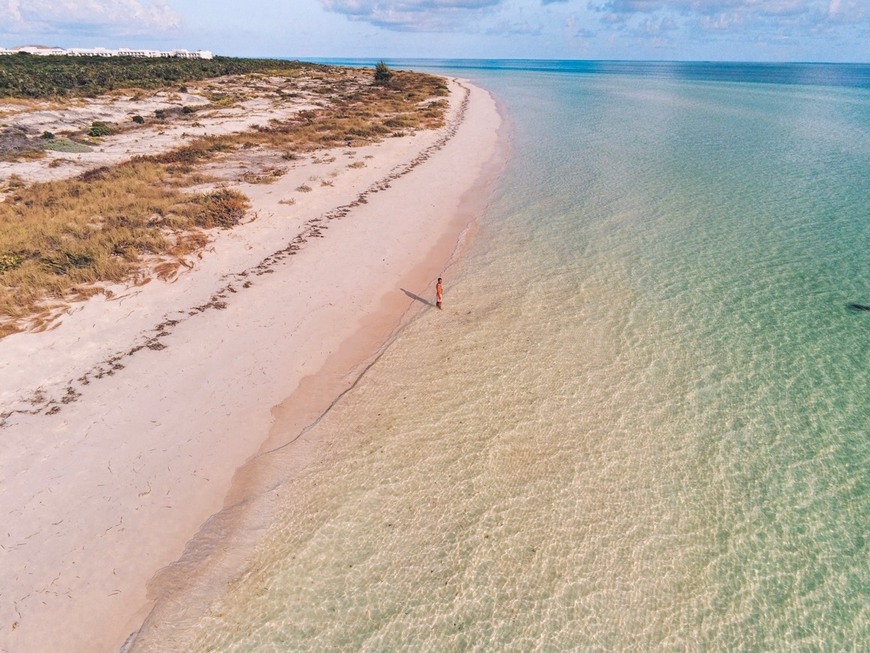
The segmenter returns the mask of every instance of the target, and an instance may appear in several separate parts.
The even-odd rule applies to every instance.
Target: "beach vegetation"
[[[38,160],[46,156],[45,148],[45,144],[40,142],[31,141],[24,146],[10,149],[6,149],[0,148],[0,161],[9,162],[17,162]]]
[[[286,169],[282,168],[268,168],[259,173],[250,171],[246,172],[242,175],[240,180],[246,183],[253,184],[270,184],[275,182],[286,173]]]
[[[232,189],[222,188],[209,193],[194,196],[191,201],[193,205],[197,207],[192,214],[193,223],[198,227],[209,228],[218,227],[229,228],[238,224],[244,216],[250,205],[248,199],[241,193]]]
[[[141,274],[141,262],[148,260],[158,262],[164,257],[175,258],[188,254],[202,239],[190,239],[191,232],[199,228],[231,227],[238,224],[249,207],[249,201],[243,194],[231,189],[218,189],[207,193],[189,194],[182,191],[188,180],[175,178],[164,165],[144,158],[121,165],[99,168],[72,179],[34,184],[11,190],[0,205],[0,319],[6,333],[15,320],[36,313],[46,300],[67,300],[87,285],[126,282]]]
[[[219,109],[229,108],[237,105],[243,98],[238,97],[231,95],[216,93],[209,94],[205,94],[210,103],[208,108]]]
[[[13,161],[32,158],[42,150],[42,143],[29,138],[26,130],[22,128],[11,127],[0,130],[0,161]]]
[[[193,82],[221,77],[254,73],[292,73],[301,69],[312,70],[326,67],[315,64],[269,59],[246,59],[217,56],[210,60],[119,57],[108,58],[55,56],[47,57],[15,55],[0,57],[0,98],[54,98],[93,97],[112,90],[127,89],[185,88]]]
[[[263,92],[273,93],[275,103],[285,101],[273,91],[279,87],[310,99],[315,89],[325,89],[317,103],[282,120],[272,120],[265,126],[227,134],[192,137],[173,149],[155,155],[135,157],[126,163],[97,168],[70,179],[29,184],[12,174],[0,188],[0,335],[35,324],[34,317],[74,300],[88,297],[115,283],[137,283],[152,276],[165,277],[185,265],[184,258],[208,244],[208,230],[237,226],[251,206],[245,195],[228,187],[201,191],[202,185],[215,183],[203,166],[255,149],[277,160],[294,161],[325,148],[352,148],[377,141],[399,131],[441,127],[446,106],[436,105],[444,81],[429,75],[391,70],[390,85],[376,84],[367,71],[295,64],[252,80],[247,76],[208,82],[205,90],[192,89],[212,102],[196,112],[201,115],[218,103],[236,104],[252,92],[251,82]],[[0,139],[0,157],[20,158],[27,149],[42,157],[47,149],[63,152],[88,151],[96,138],[108,137],[125,127],[95,120],[87,131],[68,137],[39,138],[11,128]],[[286,173],[286,168],[268,165],[247,175],[245,181],[268,184]],[[157,120],[184,120],[182,106],[155,110]],[[312,192],[310,184],[301,184],[297,192]],[[128,98],[130,91],[115,91]],[[349,167],[364,167],[360,161]],[[138,79],[137,86],[149,87]]]
[[[92,137],[100,137],[110,135],[114,133],[112,128],[106,123],[101,121],[94,121],[88,131],[88,135]]]
[[[374,74],[374,80],[376,84],[389,84],[393,75],[391,71],[385,62],[382,60],[375,65]]]
[[[89,152],[93,149],[89,145],[66,138],[56,138],[56,137],[44,141],[43,144],[44,149],[54,151],[68,153],[80,153]]]

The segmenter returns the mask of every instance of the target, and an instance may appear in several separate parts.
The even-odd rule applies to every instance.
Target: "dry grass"
[[[320,97],[320,108],[297,112],[290,120],[276,121],[241,133],[196,138],[174,150],[155,156],[137,158],[125,164],[93,170],[74,179],[26,185],[14,176],[5,184],[6,200],[0,203],[0,337],[18,329],[23,319],[46,324],[60,302],[84,298],[102,290],[105,284],[174,276],[185,263],[182,257],[205,246],[209,238],[199,230],[236,225],[250,206],[246,197],[237,191],[222,188],[206,194],[190,194],[183,190],[208,180],[197,168],[211,160],[256,148],[271,150],[286,160],[296,160],[308,152],[339,146],[351,147],[377,141],[392,134],[443,126],[447,89],[439,77],[396,71],[389,86],[371,84],[371,72],[334,69],[305,74],[300,70],[277,79],[285,86],[276,93],[276,76],[249,77],[242,88],[239,79],[209,86],[211,109],[238,104],[251,94],[272,94],[277,102],[303,95]],[[270,183],[285,173],[286,169],[272,168],[244,179],[251,183]],[[311,187],[303,184],[296,191],[311,192]]]
[[[45,301],[71,299],[93,284],[129,281],[138,274],[143,260],[163,256],[180,257],[204,245],[203,238],[190,238],[191,229],[234,226],[249,207],[247,199],[236,191],[221,189],[206,194],[188,195],[181,190],[188,180],[171,173],[166,165],[142,159],[126,164],[94,170],[74,179],[36,184],[15,190],[0,207],[0,316],[6,320],[27,317],[35,313]]]
[[[377,86],[370,84],[365,72],[354,75],[337,73],[332,77],[318,76],[316,85],[308,79],[309,91],[331,99],[326,106],[313,110],[301,110],[290,121],[271,120],[268,125],[258,125],[246,132],[194,140],[187,147],[176,151],[173,156],[202,158],[204,153],[218,148],[229,151],[239,148],[266,147],[287,152],[289,161],[303,153],[341,145],[356,146],[378,141],[400,130],[431,129],[443,126],[447,102],[439,98],[448,92],[440,78],[428,75],[398,72],[389,86]]]
[[[270,184],[275,182],[283,176],[288,171],[283,168],[267,168],[260,173],[246,172],[240,176],[240,181],[251,184]]]

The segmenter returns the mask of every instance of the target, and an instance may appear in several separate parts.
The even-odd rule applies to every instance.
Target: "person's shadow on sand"
[[[434,308],[435,304],[427,300],[412,292],[402,288],[402,292],[412,299],[423,303]]]

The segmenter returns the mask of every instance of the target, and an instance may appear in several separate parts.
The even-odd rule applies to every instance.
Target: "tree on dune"
[[[388,67],[383,60],[376,63],[374,77],[375,83],[380,84],[388,84],[392,77],[392,71]]]

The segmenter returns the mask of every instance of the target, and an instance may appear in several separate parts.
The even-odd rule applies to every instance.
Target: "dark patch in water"
[[[870,305],[862,304],[853,302],[847,304],[847,309],[851,312],[870,312]]]

